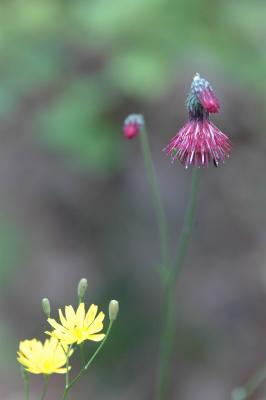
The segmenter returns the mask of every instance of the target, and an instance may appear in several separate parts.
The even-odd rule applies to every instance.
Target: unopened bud
[[[141,129],[144,125],[144,119],[142,115],[140,114],[131,114],[125,119],[124,124],[123,130],[124,136],[127,139],[132,139],[139,134],[139,133]]]
[[[111,300],[109,304],[109,317],[110,321],[114,321],[117,317],[119,310],[119,302],[115,300]]]
[[[50,302],[48,298],[43,298],[42,301],[42,308],[44,313],[47,318],[51,317],[50,316],[50,310],[51,312],[50,306]]]
[[[84,298],[88,285],[87,279],[86,278],[82,278],[79,282],[77,291],[78,293],[79,300],[82,301],[83,297]]]

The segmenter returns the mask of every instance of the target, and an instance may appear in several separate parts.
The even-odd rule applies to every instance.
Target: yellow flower
[[[19,347],[18,356],[17,360],[24,366],[26,370],[34,374],[46,374],[48,375],[54,373],[66,373],[67,369],[64,367],[66,363],[67,359],[66,354],[68,350],[68,346],[63,347],[61,343],[59,343],[57,339],[53,337],[49,339],[46,339],[44,343],[41,342],[36,339],[26,340],[20,342]],[[73,351],[69,351],[69,356],[71,355]]]
[[[49,318],[48,319],[49,324],[55,329],[51,332],[46,332],[46,333],[68,345],[76,343],[79,344],[86,340],[90,340],[98,342],[104,339],[105,334],[99,333],[103,328],[103,321],[105,316],[103,312],[101,312],[97,315],[98,308],[96,305],[92,304],[85,315],[85,308],[84,303],[80,303],[80,304],[76,312],[74,310],[72,306],[65,306],[65,317],[62,312],[59,308],[59,316],[61,324],[60,324],[53,319]]]

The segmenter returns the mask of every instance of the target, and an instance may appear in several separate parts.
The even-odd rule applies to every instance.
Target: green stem
[[[247,382],[245,386],[238,388],[234,390],[232,396],[232,400],[242,400],[246,399],[252,395],[266,379],[266,365],[263,365]]]
[[[29,400],[29,379],[26,381],[24,381],[24,394],[25,400]]]
[[[68,387],[69,381],[69,356],[71,351],[71,347],[73,346],[69,346],[67,350],[66,357],[66,368],[65,383],[65,387]]]
[[[84,367],[85,365],[85,354],[84,343],[82,342],[79,347],[80,347],[80,354],[81,366]]]
[[[92,363],[102,348],[104,344],[108,338],[109,335],[113,324],[113,321],[110,321],[109,324],[106,334],[104,338],[92,356],[87,362],[76,376],[76,377],[73,378],[65,388],[64,391],[63,395],[62,400],[65,400],[67,397],[70,390],[74,385],[81,377],[84,373],[89,367]]]
[[[199,169],[193,170],[192,180],[188,204],[184,221],[179,241],[177,253],[174,267],[169,275],[168,279],[165,286],[164,297],[164,317],[159,369],[158,374],[158,380],[156,394],[156,400],[164,400],[168,398],[168,394],[170,370],[174,344],[175,330],[175,291],[177,279],[182,269],[184,259],[187,252],[188,246],[190,239],[195,216],[197,192],[198,188]]]
[[[47,392],[49,379],[49,375],[44,375],[44,382],[43,389],[41,397],[41,400],[44,400],[45,396]]]
[[[25,400],[29,400],[29,374],[23,366],[21,366],[21,375],[23,380],[24,392],[24,398]]]
[[[160,244],[161,262],[160,269],[161,277],[165,280],[169,272],[169,244],[167,228],[166,218],[157,181],[153,162],[146,129],[143,127],[139,136],[141,145],[142,153],[146,169],[147,176],[152,194],[153,201],[155,214],[158,228]]]

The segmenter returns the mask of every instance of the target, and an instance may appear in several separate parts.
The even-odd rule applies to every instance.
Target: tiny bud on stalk
[[[140,133],[140,131],[144,125],[144,119],[142,115],[138,114],[131,114],[125,119],[124,124],[123,130],[124,136],[127,139],[132,139]]]
[[[109,317],[110,321],[114,321],[117,317],[119,310],[119,302],[115,300],[111,300],[109,304]]]
[[[50,302],[48,298],[43,298],[42,301],[42,308],[44,313],[47,318],[51,317],[50,316]]]
[[[77,289],[79,299],[82,300],[84,298],[88,285],[87,279],[86,278],[82,278],[79,282],[78,287],[78,291]]]

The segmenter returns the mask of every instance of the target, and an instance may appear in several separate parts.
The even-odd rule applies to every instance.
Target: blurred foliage
[[[24,95],[50,88],[54,95],[46,108],[39,106],[37,120],[43,133],[42,138],[54,148],[66,152],[84,165],[109,169],[116,167],[119,160],[119,127],[114,122],[116,113],[121,109],[125,98],[146,100],[159,95],[168,90],[188,62],[196,69],[206,62],[239,82],[246,81],[265,96],[266,83],[264,77],[266,66],[265,38],[266,28],[264,17],[266,10],[266,3],[259,0],[249,1],[243,0],[227,1],[160,0],[85,0],[2,0],[0,7],[0,52],[1,59],[0,116],[10,115],[19,105]]]

